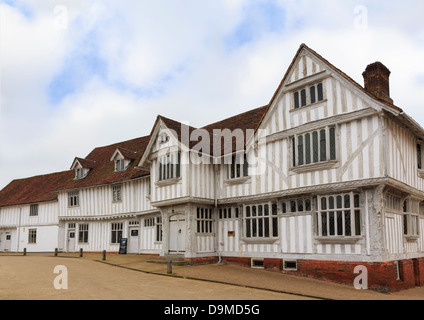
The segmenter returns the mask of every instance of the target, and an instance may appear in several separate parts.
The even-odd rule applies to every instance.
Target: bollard
[[[103,255],[102,260],[105,261],[106,259],[106,251],[105,249],[102,253],[102,257]]]
[[[27,249],[25,248],[24,247],[23,256],[26,256],[27,252]]]
[[[58,248],[55,248],[55,257],[59,256],[58,255]]]
[[[83,257],[83,248],[80,248],[80,257]]]
[[[172,261],[170,258],[167,262],[167,274],[172,274]]]

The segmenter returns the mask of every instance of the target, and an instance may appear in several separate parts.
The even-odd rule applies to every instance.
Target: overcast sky
[[[0,0],[0,54],[1,72],[0,95],[0,190],[12,180],[70,169],[74,157],[85,157],[93,148],[148,135],[158,114],[199,127],[269,103],[272,96],[300,45],[305,43],[362,85],[362,73],[368,64],[381,60],[391,71],[391,95],[395,103],[423,126],[424,122],[424,103],[420,96],[424,89],[424,0],[399,1],[303,0],[122,0]]]

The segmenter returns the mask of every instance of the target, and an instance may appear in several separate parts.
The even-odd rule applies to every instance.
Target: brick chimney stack
[[[379,99],[383,100],[393,105],[393,101],[390,97],[390,93],[389,78],[391,73],[389,69],[380,62],[375,62],[375,63],[368,65],[363,75],[365,84],[365,90],[366,90],[375,96]]]

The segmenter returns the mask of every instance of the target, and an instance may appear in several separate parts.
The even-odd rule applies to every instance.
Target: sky
[[[391,70],[391,96],[395,103],[424,127],[424,101],[419,97],[424,88],[424,24],[422,17],[424,0],[391,1],[313,0],[129,0],[0,0],[0,190],[15,179],[69,170],[75,157],[86,157],[93,148],[149,135],[158,114],[198,127],[268,104],[301,44],[306,44],[362,85],[362,73],[368,64],[379,60]]]

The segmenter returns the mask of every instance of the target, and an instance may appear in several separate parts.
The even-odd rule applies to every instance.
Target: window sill
[[[231,179],[228,179],[224,181],[224,185],[229,186],[235,185],[239,184],[250,183],[251,179],[251,177],[249,176],[245,177],[243,177]]]
[[[172,185],[177,183],[181,181],[181,178],[172,178],[170,179],[157,181],[156,184],[157,187],[160,187]]]
[[[335,236],[327,237],[321,236],[323,237],[315,237],[315,239],[319,242],[323,244],[355,244],[361,240],[364,238],[361,236],[353,236],[349,237],[341,236]]]
[[[290,174],[295,174],[308,172],[315,171],[319,171],[323,170],[334,169],[338,167],[338,161],[336,160],[331,160],[329,161],[314,163],[309,164],[295,167],[291,167],[289,171]]]
[[[319,101],[309,104],[308,104],[304,106],[300,106],[299,108],[295,109],[294,108],[289,110],[290,113],[294,113],[295,112],[309,109],[320,105],[324,103],[327,103],[328,100],[326,99]]]
[[[417,235],[412,235],[408,236],[404,236],[404,239],[408,242],[417,242],[419,238],[419,236]]]
[[[243,237],[242,236],[241,241],[247,244],[273,244],[279,241],[279,238],[247,238]]]

